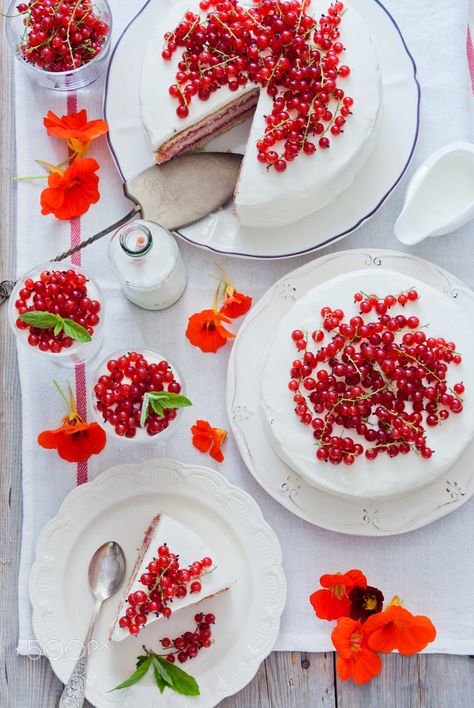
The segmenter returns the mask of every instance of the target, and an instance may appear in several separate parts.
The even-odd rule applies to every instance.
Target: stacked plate
[[[272,367],[283,375],[274,381],[288,399],[288,409],[291,415],[291,397],[287,389],[291,359],[288,351],[288,371],[282,366],[280,349],[285,346],[278,329],[282,321],[287,324],[287,336],[302,323],[290,318],[302,314],[299,304],[314,287],[326,284],[326,291],[331,292],[333,278],[360,271],[366,281],[385,283],[388,290],[404,282],[411,286],[410,278],[434,289],[432,297],[447,303],[444,332],[452,333],[455,318],[469,322],[474,294],[452,275],[428,262],[398,252],[353,250],[320,258],[290,273],[272,287],[252,310],[241,329],[234,344],[229,365],[227,397],[228,413],[241,454],[250,471],[267,492],[293,513],[315,524],[334,531],[364,535],[386,535],[409,531],[424,525],[452,511],[469,498],[474,491],[474,477],[471,466],[466,463],[474,452],[468,412],[459,420],[458,433],[453,445],[453,428],[440,426],[436,464],[411,454],[398,463],[387,458],[385,467],[381,459],[371,484],[371,466],[363,458],[346,470],[317,462],[312,448],[311,433],[301,425],[301,436],[292,427],[290,442],[285,429],[271,417],[279,403],[274,397],[262,407],[262,374],[264,378],[264,393],[271,388]],[[474,344],[471,328],[467,327],[464,332],[463,348],[468,361]],[[277,353],[272,352],[271,363],[265,355],[269,348],[278,348]],[[303,449],[305,433],[308,437],[308,451]],[[260,367],[255,361],[256,351],[262,360]],[[314,313],[316,329],[320,310]],[[344,304],[327,302],[334,307]],[[456,456],[455,447],[463,453]],[[438,337],[443,332],[432,332]]]

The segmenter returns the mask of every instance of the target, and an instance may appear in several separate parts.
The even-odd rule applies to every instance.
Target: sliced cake
[[[172,613],[228,590],[235,580],[227,576],[224,570],[218,563],[212,552],[195,532],[172,518],[163,514],[157,514],[152,520],[145,534],[144,540],[123,596],[109,637],[110,641],[120,641],[131,635],[137,635],[143,626],[162,618],[169,618]]]
[[[304,0],[288,12],[273,0],[216,2],[205,0],[190,6],[189,0],[177,0],[161,16],[143,62],[140,93],[143,123],[156,161],[161,163],[191,149],[195,149],[253,113],[252,124],[234,200],[235,213],[242,225],[262,227],[291,223],[321,209],[336,199],[349,186],[370,156],[378,137],[382,107],[382,88],[379,62],[364,18],[346,2],[329,4],[326,0]]]

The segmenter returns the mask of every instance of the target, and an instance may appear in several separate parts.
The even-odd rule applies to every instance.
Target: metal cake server
[[[135,205],[130,212],[116,222],[54,258],[50,262],[57,262],[88,246],[121,226],[138,214],[143,218],[155,222],[172,231],[190,224],[206,216],[225,204],[233,195],[241,165],[242,155],[228,152],[197,152],[181,155],[161,165],[152,166],[124,184],[124,193]],[[0,304],[8,298],[14,285],[13,281],[6,280],[0,283]]]

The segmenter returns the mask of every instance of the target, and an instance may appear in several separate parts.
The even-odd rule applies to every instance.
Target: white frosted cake
[[[299,299],[281,321],[264,357],[261,379],[261,404],[269,437],[276,453],[283,461],[313,486],[335,494],[365,497],[383,497],[400,494],[427,484],[438,478],[455,463],[474,436],[474,420],[472,402],[474,387],[474,343],[471,320],[456,299],[409,276],[383,269],[358,271],[339,276],[315,288]],[[291,333],[296,329],[311,333],[321,327],[321,312],[322,307],[341,308],[345,314],[344,322],[359,314],[359,304],[354,302],[354,295],[358,290],[383,296],[407,291],[414,287],[421,297],[415,302],[411,302],[403,309],[397,306],[393,308],[394,313],[420,318],[419,330],[426,332],[426,337],[435,338],[443,337],[454,342],[462,357],[461,363],[449,365],[446,377],[448,392],[461,381],[466,390],[462,394],[464,410],[457,414],[452,414],[434,427],[425,424],[426,439],[432,454],[427,460],[415,449],[392,458],[385,452],[374,459],[367,459],[364,453],[354,459],[349,466],[342,464],[335,465],[317,458],[318,443],[313,436],[312,425],[304,425],[295,413],[294,395],[288,387],[292,362],[303,355],[305,351],[297,352]],[[356,442],[367,444],[354,430],[342,430],[335,425],[333,435],[352,435]],[[316,379],[319,369],[330,369],[325,361],[318,364],[311,375]],[[395,334],[394,347],[402,340],[406,329]],[[334,332],[326,333],[325,343],[330,342]],[[369,426],[377,421],[368,420]],[[378,318],[372,312],[372,320]]]
[[[165,546],[178,557],[180,569],[188,569],[194,562],[209,558],[214,562],[211,568],[204,568],[201,576],[192,578],[190,582],[198,580],[201,585],[200,592],[189,592],[190,585],[188,581],[188,593],[183,597],[174,597],[165,605],[171,609],[173,614],[180,610],[227,591],[234,581],[227,574],[215,555],[195,532],[172,518],[163,514],[159,514],[153,518],[147,531],[122,599],[109,638],[113,641],[120,641],[131,635],[129,629],[120,625],[120,620],[131,606],[129,599],[134,593],[141,592],[150,595],[150,590],[140,580],[144,574],[149,573],[149,564],[159,558],[158,548]],[[153,622],[165,619],[162,613],[148,612],[144,623],[139,627],[147,626]],[[142,608],[146,602],[139,603]]]
[[[284,173],[279,173],[258,161],[256,143],[264,134],[265,116],[272,112],[272,99],[264,88],[260,89],[251,83],[232,92],[226,84],[210,95],[207,101],[193,99],[186,118],[176,116],[176,100],[169,95],[168,89],[175,81],[180,52],[175,53],[171,61],[164,61],[161,55],[164,35],[175,27],[189,8],[189,0],[177,0],[162,16],[145,54],[142,71],[140,91],[143,123],[157,161],[161,163],[183,152],[200,146],[213,137],[255,112],[234,200],[235,213],[242,224],[256,227],[288,224],[302,218],[330,203],[349,186],[370,155],[377,139],[382,107],[382,89],[379,62],[366,23],[356,10],[346,3],[340,29],[340,40],[345,46],[344,60],[352,71],[343,84],[345,94],[354,98],[353,113],[343,133],[333,140],[330,149],[318,149],[314,155],[299,154]],[[327,10],[328,2],[313,0],[306,12],[316,19]]]

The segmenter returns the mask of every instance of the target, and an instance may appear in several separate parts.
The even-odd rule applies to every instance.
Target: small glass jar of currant
[[[18,280],[10,295],[8,309],[9,323],[18,340],[34,351],[57,362],[70,365],[91,359],[100,349],[102,342],[102,329],[104,314],[104,298],[97,281],[85,273],[82,268],[71,265],[63,266],[50,263],[32,269]]]
[[[104,426],[110,437],[137,442],[165,442],[175,431],[180,418],[182,408],[192,405],[191,401],[184,395],[184,383],[181,375],[174,364],[158,351],[148,348],[139,351],[121,350],[108,355],[98,367],[92,379],[90,391],[90,407],[100,425]]]
[[[74,90],[90,84],[100,76],[105,68],[109,50],[112,24],[111,11],[107,0],[30,0],[25,2],[14,0],[10,3],[7,13],[6,30],[9,43],[16,56],[33,80],[45,87],[60,90]]]

